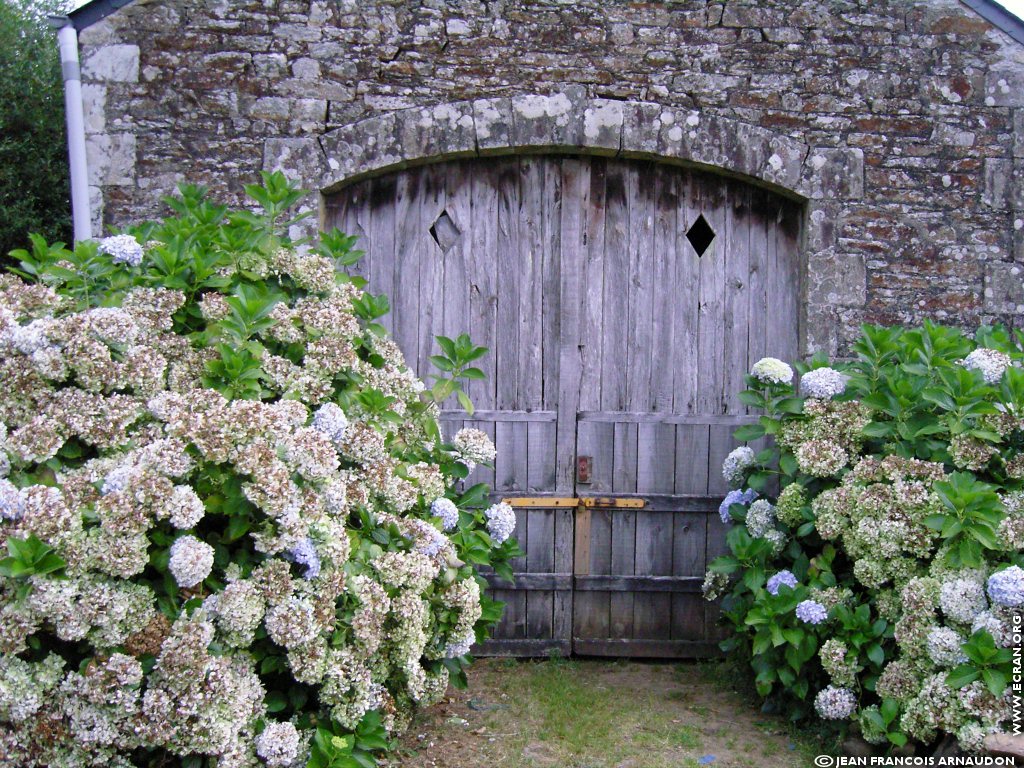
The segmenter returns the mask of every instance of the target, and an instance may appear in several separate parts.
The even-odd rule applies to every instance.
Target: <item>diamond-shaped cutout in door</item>
[[[702,257],[712,243],[716,235],[711,226],[701,214],[687,232],[686,236],[698,257]]]
[[[443,253],[446,253],[457,243],[461,236],[461,231],[449,215],[445,209],[438,217],[430,228],[429,232],[431,236],[441,249]]]

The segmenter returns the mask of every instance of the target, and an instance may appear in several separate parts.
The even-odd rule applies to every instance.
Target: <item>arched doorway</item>
[[[360,236],[369,290],[391,297],[390,330],[420,376],[428,373],[435,335],[465,332],[492,350],[483,362],[489,378],[470,387],[477,414],[448,411],[442,420],[450,431],[471,424],[493,435],[499,451],[496,467],[471,478],[490,483],[501,497],[517,499],[518,538],[528,554],[516,565],[517,581],[496,593],[509,606],[490,650],[527,655],[558,651],[600,655],[691,656],[711,651],[715,632],[699,591],[706,562],[725,546],[716,508],[725,489],[718,467],[733,446],[732,429],[750,418],[737,396],[750,365],[762,356],[796,357],[799,337],[799,204],[740,181],[658,162],[554,155],[517,155],[428,164],[351,184],[326,198],[326,224]]]

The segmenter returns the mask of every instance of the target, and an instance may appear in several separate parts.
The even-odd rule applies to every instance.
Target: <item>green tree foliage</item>
[[[26,232],[38,232],[50,240],[69,241],[71,237],[69,173],[66,149],[62,79],[56,36],[48,26],[46,15],[61,11],[59,0],[0,0],[0,263],[9,264],[8,251],[26,245]]]

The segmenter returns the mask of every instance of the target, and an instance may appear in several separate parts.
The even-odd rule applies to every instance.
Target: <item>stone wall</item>
[[[571,114],[611,114],[618,148],[605,137],[550,139],[547,146],[657,156],[678,129],[676,160],[722,166],[807,199],[805,340],[808,348],[842,349],[862,322],[911,323],[926,317],[967,325],[996,320],[1024,326],[1024,48],[955,0],[910,3],[897,0],[757,0],[749,2],[661,2],[480,0],[410,2],[406,0],[138,0],[81,32],[91,182],[97,214],[108,227],[162,212],[157,199],[183,180],[209,185],[220,196],[234,197],[265,167],[285,167],[318,190],[338,182],[364,145],[396,144],[394,164],[377,159],[362,170],[378,170],[450,151],[508,151],[481,131],[481,103],[516,109],[543,95],[544,110],[566,98]],[[429,143],[414,129],[421,114],[429,125],[452,125]],[[751,166],[749,142],[763,142],[765,150]]]

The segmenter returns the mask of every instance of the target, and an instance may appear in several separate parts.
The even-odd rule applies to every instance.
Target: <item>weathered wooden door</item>
[[[514,565],[517,580],[494,591],[508,605],[490,652],[536,656],[555,651],[597,655],[689,656],[710,653],[715,639],[713,609],[706,609],[699,592],[706,562],[722,550],[725,536],[716,509],[725,489],[719,471],[736,425],[750,419],[736,395],[751,364],[766,354],[790,359],[797,352],[799,277],[797,261],[798,206],[738,181],[653,162],[550,156],[524,156],[424,166],[352,185],[329,200],[327,224],[361,236],[368,256],[362,267],[372,290],[392,296],[391,331],[418,373],[428,374],[434,335],[467,332],[492,350],[484,361],[488,379],[469,388],[478,410],[470,421],[462,411],[443,412],[447,430],[473,425],[493,435],[499,453],[494,470],[478,469],[473,479],[491,483],[498,497],[517,499],[517,536],[527,555]]]

